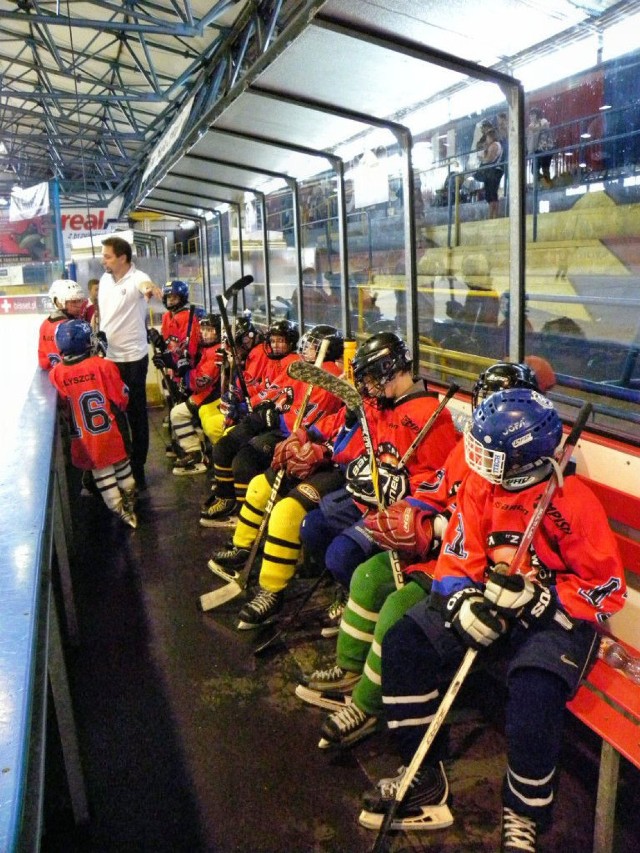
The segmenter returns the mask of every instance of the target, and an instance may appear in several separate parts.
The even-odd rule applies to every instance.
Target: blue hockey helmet
[[[72,319],[58,324],[55,331],[55,342],[61,354],[71,356],[84,354],[90,350],[92,346],[92,330],[90,324],[84,320]]]
[[[466,461],[469,467],[489,482],[502,485],[506,489],[514,491],[525,488],[546,478],[552,469],[552,460],[562,436],[562,423],[551,401],[537,391],[524,388],[512,388],[492,394],[476,408],[464,436]]]
[[[178,296],[180,300],[179,307],[185,306],[189,299],[189,287],[187,283],[181,280],[173,280],[168,282],[163,286],[162,295],[162,301],[166,308],[169,295]]]

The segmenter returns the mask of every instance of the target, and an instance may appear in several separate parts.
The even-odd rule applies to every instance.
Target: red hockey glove
[[[533,582],[524,575],[516,574],[508,574],[508,568],[503,564],[497,564],[489,573],[484,595],[496,610],[508,616],[514,617],[527,627],[531,627],[535,625],[545,626],[553,619],[557,606],[551,591],[546,587]]]
[[[455,631],[466,646],[479,650],[488,647],[505,632],[508,626],[506,621],[498,615],[492,604],[474,587],[466,587],[452,594],[447,601],[445,612],[446,626],[451,628]]]
[[[381,511],[367,514],[364,518],[364,525],[370,532],[377,545],[384,549],[401,551],[410,554],[424,556],[431,550],[433,539],[433,528],[431,517],[424,511],[404,501],[400,501]]]
[[[298,454],[301,446],[308,440],[307,431],[303,428],[298,428],[285,439],[276,445],[271,464],[272,469],[276,471],[286,467],[288,460]]]
[[[286,467],[287,474],[298,479],[303,480],[307,478],[316,470],[328,461],[331,457],[331,451],[324,445],[307,441],[300,447],[299,452],[288,460]]]

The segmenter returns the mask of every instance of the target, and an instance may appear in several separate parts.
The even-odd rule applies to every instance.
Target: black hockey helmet
[[[200,320],[200,326],[202,337],[202,342],[203,346],[210,346],[219,343],[221,334],[221,318],[220,314],[214,313],[204,313]],[[209,334],[209,329],[215,336]]]
[[[235,326],[235,344],[240,358],[244,359],[255,345],[259,343],[263,340],[263,336],[253,323],[250,317],[246,316],[241,316],[236,319]]]
[[[326,339],[329,340],[329,346],[325,358],[326,361],[334,362],[342,358],[344,347],[344,337],[341,331],[330,325],[324,324],[318,324],[304,334],[300,340],[298,348],[298,352],[305,361],[312,362],[315,360],[321,342]]]
[[[54,336],[56,345],[63,356],[74,356],[81,355],[87,352],[91,349],[93,343],[91,326],[88,322],[78,319],[74,319],[62,322],[57,325]]]
[[[265,349],[267,354],[270,359],[278,360],[295,350],[299,340],[299,333],[297,325],[291,321],[286,319],[281,319],[272,322],[266,333],[265,340]],[[286,347],[284,351],[274,351],[271,340],[272,336],[284,338],[286,342]]]
[[[410,372],[412,368],[412,358],[408,347],[399,335],[393,332],[378,332],[369,338],[358,347],[352,362],[352,367],[355,383],[362,396],[375,397],[381,397],[384,393],[384,386],[396,375],[401,372]]]
[[[481,402],[495,392],[512,388],[528,388],[532,390],[540,390],[535,372],[527,364],[506,362],[497,362],[480,373],[472,389],[472,407],[474,411]]]

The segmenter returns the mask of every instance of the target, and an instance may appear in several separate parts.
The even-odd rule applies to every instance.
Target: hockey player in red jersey
[[[90,324],[82,320],[70,320],[57,325],[55,342],[63,359],[50,370],[49,377],[60,398],[67,405],[72,465],[84,471],[91,471],[95,483],[107,507],[132,528],[138,527],[135,512],[135,484],[123,436],[126,425],[125,411],[128,403],[128,389],[122,380],[117,367],[112,361],[95,354]]]
[[[76,318],[82,318],[87,303],[87,299],[81,287],[77,282],[67,279],[59,279],[52,283],[49,292],[49,296],[55,309],[41,324],[39,333],[38,354],[39,365],[43,370],[48,370],[62,359],[55,341],[55,332],[59,324],[64,321]]]
[[[321,342],[325,338],[331,341],[324,368],[338,376],[342,368],[335,363],[342,358],[343,340],[342,334],[332,326],[318,325],[304,335],[299,344],[299,354],[292,351],[290,334],[285,334],[285,324],[294,328],[297,340],[297,328],[288,321],[277,321],[268,334],[268,340],[284,337],[288,345],[285,352],[274,350],[270,358],[277,369],[268,382],[263,382],[261,389],[255,382],[249,386],[254,410],[223,436],[213,449],[214,470],[216,481],[212,498],[201,514],[200,522],[202,526],[211,527],[228,524],[244,503],[247,487],[252,478],[268,468],[276,445],[291,432],[308,385],[288,376],[286,368],[293,361],[303,358],[312,361]],[[333,394],[315,387],[305,410],[304,423],[309,425],[327,413],[335,412],[341,405]]]
[[[332,711],[322,726],[320,747],[349,746],[377,730],[383,717],[380,650],[384,635],[411,607],[428,596],[441,538],[455,504],[457,491],[468,470],[464,455],[464,442],[459,439],[443,466],[417,486],[410,496],[382,510],[368,513],[364,518],[365,526],[379,547],[385,549],[359,565],[353,574],[346,603],[339,624],[335,665],[324,666],[303,677],[295,694],[305,702]],[[472,389],[472,411],[494,391],[515,387],[538,390],[536,374],[525,364],[498,362],[481,373]],[[396,590],[389,551],[396,550],[405,580],[404,586]]]
[[[183,454],[175,463],[173,470],[174,475],[193,475],[207,472],[206,461],[203,446],[197,428],[201,428],[205,435],[208,433],[207,425],[210,414],[215,418],[219,410],[220,384],[220,359],[217,351],[220,341],[221,319],[219,314],[206,314],[200,321],[200,331],[201,339],[195,363],[188,371],[190,396],[187,400],[172,407],[170,417],[172,433]]]
[[[406,766],[410,762],[454,672],[469,647],[507,661],[507,699],[506,710],[507,768],[502,794],[502,852],[537,851],[537,836],[550,822],[562,736],[564,709],[597,654],[598,635],[595,629],[623,606],[626,592],[623,566],[604,511],[594,494],[571,473],[560,479],[551,503],[534,534],[527,561],[519,573],[509,574],[509,564],[538,501],[554,471],[554,456],[562,436],[562,424],[550,401],[534,390],[511,389],[493,394],[476,409],[465,435],[465,458],[470,469],[458,492],[456,507],[443,538],[429,599],[417,605],[385,634],[382,646],[382,688],[386,719]],[[393,828],[434,829],[449,825],[453,819],[448,806],[448,784],[442,761],[446,756],[446,731],[440,731],[412,782],[392,824]],[[403,776],[382,780],[366,800],[359,822],[368,828],[378,828]]]

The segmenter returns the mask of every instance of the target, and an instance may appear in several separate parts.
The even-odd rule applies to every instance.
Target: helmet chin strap
[[[502,487],[508,491],[518,491],[527,488],[548,478],[551,472],[554,471],[557,478],[557,482],[558,488],[562,488],[563,482],[563,475],[556,460],[551,457],[543,457],[537,465],[531,470],[525,473],[517,471],[507,475],[503,478]]]

